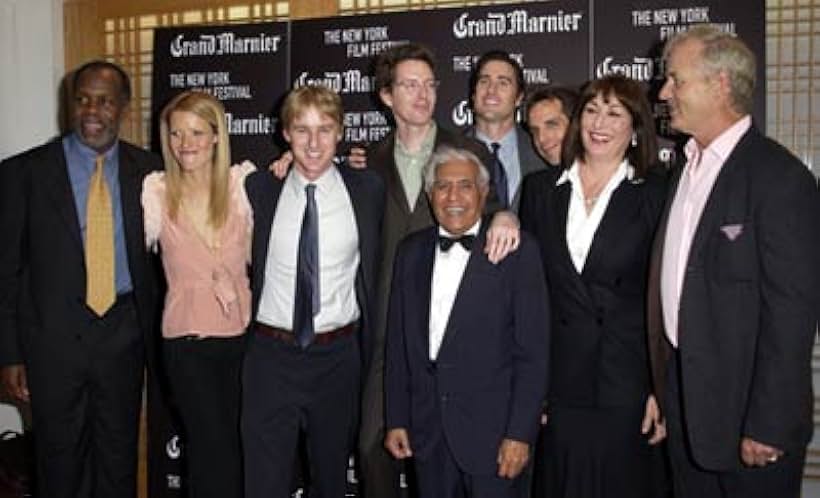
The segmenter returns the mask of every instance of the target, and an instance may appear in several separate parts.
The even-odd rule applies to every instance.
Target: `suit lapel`
[[[55,208],[65,222],[65,226],[69,231],[80,252],[83,253],[83,242],[77,209],[68,171],[67,163],[63,149],[61,140],[56,140],[53,144],[53,160],[48,162],[46,169],[46,176],[43,180],[55,204]]]
[[[123,218],[123,226],[130,268],[135,269],[139,267],[134,263],[138,260],[137,256],[144,246],[143,223],[140,195],[142,175],[139,164],[135,161],[130,152],[121,142],[119,148],[119,175],[121,206]]]
[[[552,200],[553,204],[550,208],[556,215],[551,218],[553,222],[551,238],[554,249],[553,253],[559,258],[556,264],[572,288],[580,296],[579,300],[585,302],[590,300],[587,288],[573,263],[569,250],[566,237],[566,229],[569,205],[572,188],[570,181],[556,186]]]
[[[262,177],[259,178],[259,183],[262,188],[253,190],[254,194],[250,199],[253,209],[254,222],[252,246],[252,256],[253,280],[256,284],[257,289],[256,302],[260,298],[264,279],[270,235],[275,211],[281,192],[283,182],[278,180],[270,173],[261,173]]]
[[[432,281],[433,268],[435,259],[437,234],[438,234],[438,227],[434,226],[429,229],[430,237],[422,246],[416,266],[418,270],[415,274],[416,278],[414,288],[416,296],[421,304],[420,308],[424,312],[416,319],[420,320],[418,329],[424,334],[420,339],[420,345],[423,350],[425,358],[429,357],[430,316]]]
[[[406,196],[405,190],[398,173],[398,167],[395,160],[395,144],[397,139],[394,131],[384,142],[380,151],[380,157],[375,158],[378,164],[384,164],[384,177],[386,189],[391,200],[391,202],[395,203],[406,216],[410,216],[410,211]]]
[[[620,235],[618,228],[628,226],[636,214],[635,209],[640,206],[640,202],[634,198],[640,195],[640,186],[625,179],[613,191],[608,205],[595,233],[589,250],[582,274],[587,275],[593,274],[604,256],[609,245],[616,242]]]
[[[439,351],[439,358],[448,348],[448,344],[453,342],[461,329],[460,324],[465,323],[462,315],[471,313],[469,303],[481,302],[477,299],[472,299],[471,294],[481,289],[481,272],[496,270],[484,255],[483,248],[486,242],[486,231],[489,225],[489,220],[483,220],[480,231],[472,247],[469,258],[457,290],[455,298],[447,322]]]
[[[700,254],[709,237],[719,226],[726,211],[725,207],[728,196],[728,190],[733,183],[731,179],[743,165],[742,158],[746,156],[744,151],[753,139],[756,133],[754,128],[750,128],[738,143],[721,168],[711,192],[708,197],[694,235],[688,257],[690,261],[697,261]]]

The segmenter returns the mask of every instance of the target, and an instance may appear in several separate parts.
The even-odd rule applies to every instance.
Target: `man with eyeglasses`
[[[383,448],[384,432],[384,342],[388,299],[394,258],[397,245],[407,234],[433,225],[434,221],[428,200],[422,191],[422,169],[434,149],[442,143],[471,151],[486,163],[491,159],[485,147],[469,138],[442,128],[433,119],[438,83],[434,72],[435,64],[433,55],[427,47],[412,43],[391,48],[380,54],[375,62],[375,89],[382,103],[392,111],[396,129],[367,151],[367,165],[381,175],[387,189],[381,247],[381,263],[377,290],[375,343],[364,386],[359,449],[364,494],[366,498],[391,498],[399,496],[399,466]],[[499,261],[518,245],[518,221],[511,213],[501,212],[495,216],[491,225],[486,249],[492,262]],[[485,211],[494,212],[500,208],[493,194]]]
[[[470,77],[470,101],[473,112],[474,125],[466,129],[466,134],[479,140],[485,144],[492,155],[492,159],[487,164],[494,179],[498,197],[501,203],[517,213],[520,196],[520,186],[524,176],[532,172],[544,169],[546,165],[537,154],[526,131],[516,124],[516,110],[522,102],[525,92],[525,83],[522,66],[508,53],[500,50],[492,50],[482,55],[475,64]]]

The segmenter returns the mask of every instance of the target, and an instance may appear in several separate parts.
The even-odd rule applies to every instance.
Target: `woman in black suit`
[[[536,456],[536,496],[583,498],[655,497],[652,473],[657,466],[655,445],[666,436],[656,402],[651,393],[645,323],[645,296],[650,246],[665,196],[664,176],[649,169],[658,155],[654,124],[644,92],[637,82],[620,76],[609,76],[587,83],[572,118],[563,147],[564,168],[556,182],[555,176],[541,172],[528,176],[524,181],[520,214],[521,227],[538,239],[551,296],[552,330],[549,388],[540,450]]]

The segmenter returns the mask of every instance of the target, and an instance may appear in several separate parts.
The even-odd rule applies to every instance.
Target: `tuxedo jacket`
[[[740,467],[739,444],[744,435],[789,452],[803,450],[813,432],[812,415],[813,410],[811,357],[820,307],[820,270],[818,251],[820,244],[820,198],[816,181],[807,168],[787,151],[752,127],[741,139],[723,165],[697,225],[685,269],[680,303],[678,336],[682,406],[685,432],[695,461],[707,470],[732,470]],[[668,213],[682,171],[678,169],[673,178],[670,194],[653,249],[648,308],[650,349],[655,387],[663,399],[667,361],[672,349],[665,336],[660,297],[660,273]]]
[[[429,323],[432,275],[439,229],[434,226],[407,237],[398,249],[391,294],[387,335],[386,384],[386,428],[407,428],[415,458],[426,459],[437,441],[444,437],[461,469],[474,474],[494,474],[497,470],[497,451],[503,438],[532,443],[537,431],[540,409],[547,382],[549,319],[548,297],[538,257],[537,246],[527,234],[523,234],[520,248],[497,265],[490,263],[483,251],[485,227],[474,244],[449,317],[436,362],[429,361]]]
[[[516,132],[519,164],[520,168],[520,182],[516,192],[513,193],[511,207],[512,211],[519,213],[520,201],[524,178],[531,173],[545,169],[549,166],[538,154],[533,145],[531,136],[521,125],[516,125]],[[465,134],[477,140],[476,131],[474,125],[465,129]],[[492,162],[486,164],[488,169],[492,174]]]
[[[572,185],[569,181],[556,185],[556,177],[552,169],[531,174],[524,182],[520,212],[522,230],[531,232],[539,244],[552,305],[551,363],[549,405],[595,408],[617,406],[635,408],[643,407],[650,390],[650,373],[646,337],[645,298],[650,249],[666,192],[666,181],[662,174],[652,171],[643,178],[624,179],[613,192],[605,213],[596,231],[582,273],[578,273],[572,261],[567,244],[566,229]]]
[[[359,338],[363,360],[367,361],[373,346],[372,336],[373,320],[372,313],[375,296],[375,278],[379,257],[379,240],[384,202],[384,187],[378,176],[369,170],[356,170],[343,165],[338,168],[352,203],[358,234],[360,261],[356,276],[355,288],[361,315]],[[254,224],[251,251],[252,317],[256,317],[265,279],[265,269],[272,226],[284,180],[277,179],[270,171],[261,170],[251,174],[246,178],[245,185],[248,198],[252,207]]]
[[[27,363],[45,350],[58,351],[65,355],[80,355],[84,345],[77,340],[79,332],[87,329],[96,315],[85,306],[86,276],[83,239],[61,138],[52,141],[8,159],[0,165],[0,226],[4,239],[0,249],[0,365]],[[146,251],[140,198],[143,178],[147,173],[161,167],[159,158],[143,150],[121,141],[119,145],[119,178],[122,213],[129,271],[131,276],[139,323],[145,339],[150,341],[157,324],[158,299],[155,258]],[[49,364],[45,357],[39,364]]]

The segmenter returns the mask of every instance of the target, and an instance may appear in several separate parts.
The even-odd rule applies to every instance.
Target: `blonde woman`
[[[186,487],[190,498],[220,497],[228,498],[241,496],[241,477],[239,432],[240,366],[243,349],[243,335],[250,318],[250,291],[246,268],[249,258],[252,217],[244,192],[244,177],[255,168],[248,162],[230,168],[230,151],[224,109],[216,99],[206,93],[187,91],[173,98],[160,116],[160,132],[165,171],[151,174],[145,178],[142,201],[145,215],[146,244],[160,252],[168,285],[162,322],[163,355],[172,395],[182,421],[188,467]]]

